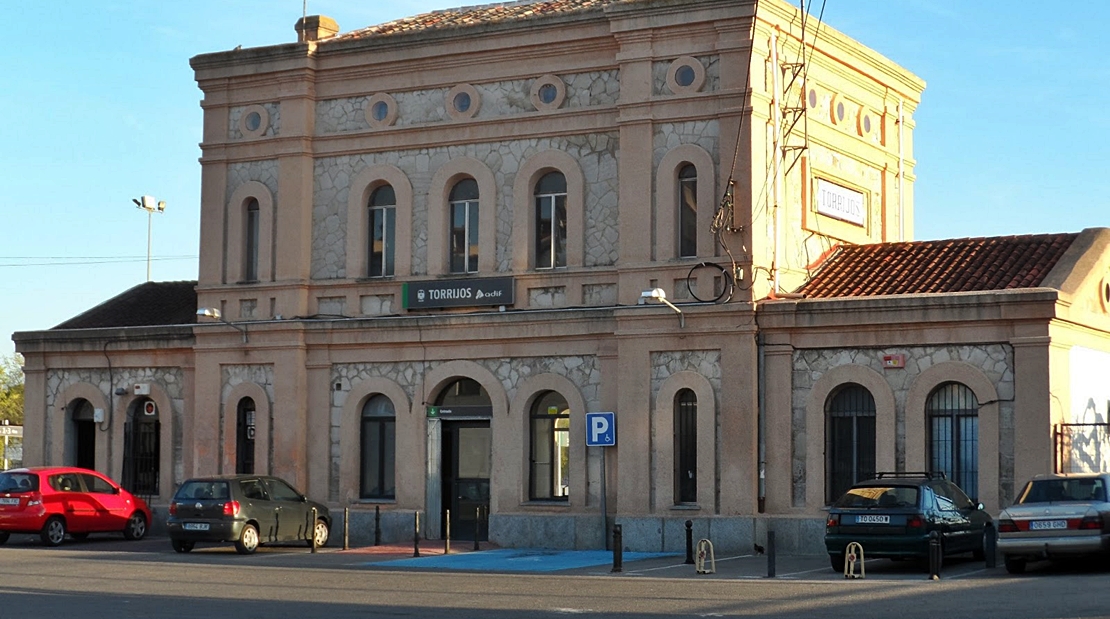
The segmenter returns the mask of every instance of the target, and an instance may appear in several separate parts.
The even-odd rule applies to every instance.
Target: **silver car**
[[[998,519],[998,548],[1004,558],[1007,571],[1012,574],[1024,572],[1028,561],[1032,561],[1101,554],[1110,555],[1110,502],[1107,497],[1110,486],[1110,473],[1037,476],[1029,482],[1019,494],[1015,504],[1001,512]]]

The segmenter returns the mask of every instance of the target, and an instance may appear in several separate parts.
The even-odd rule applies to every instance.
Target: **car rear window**
[[[190,500],[197,499],[201,500],[214,499],[229,499],[229,493],[227,481],[205,480],[191,480],[184,483],[175,495],[175,500]]]
[[[849,489],[833,506],[839,508],[884,508],[915,507],[918,503],[919,488],[915,486],[867,486]]]
[[[0,492],[11,493],[39,491],[39,480],[38,475],[34,473],[14,472],[5,472],[0,474]]]
[[[1101,478],[1087,478],[1083,479],[1050,479],[1034,480],[1028,484],[1017,501],[1018,504],[1029,503],[1058,502],[1087,502],[1094,501],[1103,502],[1107,501],[1106,487]]]

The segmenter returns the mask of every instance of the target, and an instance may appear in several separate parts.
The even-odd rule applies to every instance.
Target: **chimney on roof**
[[[296,22],[295,29],[298,36],[298,43],[327,39],[336,35],[339,30],[337,22],[329,17],[321,15],[304,16]]]

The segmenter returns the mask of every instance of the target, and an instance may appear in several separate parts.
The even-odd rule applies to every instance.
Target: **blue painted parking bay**
[[[613,559],[612,551],[595,550],[571,551],[536,549],[493,549],[483,551],[402,559],[366,564],[378,567],[401,568],[420,568],[450,570],[536,572],[549,572],[612,565]],[[680,556],[672,553],[623,552],[622,557],[624,562]]]

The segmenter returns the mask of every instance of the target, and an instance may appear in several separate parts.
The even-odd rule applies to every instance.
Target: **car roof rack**
[[[946,479],[946,474],[942,471],[929,472],[927,471],[889,471],[887,472],[880,472],[876,474],[875,479],[911,477],[923,477],[931,480],[942,479]]]

